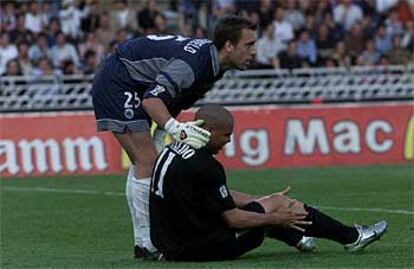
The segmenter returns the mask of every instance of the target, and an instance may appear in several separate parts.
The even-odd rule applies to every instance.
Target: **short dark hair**
[[[238,43],[241,37],[242,29],[249,29],[254,31],[257,29],[257,25],[245,18],[238,16],[233,15],[229,15],[219,19],[215,28],[214,33],[213,42],[219,51],[224,45],[227,40],[234,44]]]

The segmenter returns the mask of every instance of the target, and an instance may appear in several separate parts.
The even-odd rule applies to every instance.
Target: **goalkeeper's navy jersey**
[[[133,39],[120,45],[117,50],[116,55],[126,68],[131,79],[137,83],[137,89],[141,98],[156,97],[161,98],[166,104],[169,110],[175,114],[182,110],[190,107],[198,100],[203,97],[205,93],[213,87],[214,82],[221,78],[223,74],[219,69],[218,51],[210,39],[196,39],[170,35],[164,36],[149,35],[144,37]]]
[[[151,238],[153,243],[160,252],[168,256],[178,255],[187,246],[219,231],[224,231],[227,227],[221,215],[224,211],[237,208],[226,185],[226,178],[223,166],[219,163],[205,147],[197,150],[183,143],[175,142],[163,149],[158,158],[153,172],[150,196],[150,216]]]

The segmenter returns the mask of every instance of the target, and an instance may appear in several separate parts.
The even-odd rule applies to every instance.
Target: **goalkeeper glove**
[[[185,143],[196,149],[206,146],[209,140],[210,136],[210,132],[200,127],[204,122],[203,120],[199,120],[191,122],[181,123],[174,119],[175,118],[171,118],[165,123],[164,129],[177,141]]]

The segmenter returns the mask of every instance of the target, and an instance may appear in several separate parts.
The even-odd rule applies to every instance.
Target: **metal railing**
[[[354,102],[414,100],[414,65],[409,66],[367,67],[354,67],[350,69],[340,68],[322,68],[287,70],[251,70],[240,72],[228,72],[224,78],[218,81],[215,85],[197,105],[205,103],[219,103],[227,105],[268,104],[300,104],[316,102],[330,103],[335,102]],[[63,110],[88,110],[92,108],[90,92],[93,76],[76,75],[74,76],[49,76],[37,77],[23,76],[13,77],[0,77],[0,112]]]

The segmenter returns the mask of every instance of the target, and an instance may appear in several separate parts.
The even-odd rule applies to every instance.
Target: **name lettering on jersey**
[[[154,89],[150,91],[151,94],[155,96],[159,96],[157,95],[159,94],[166,91],[165,87],[161,86],[162,85],[157,85]]]
[[[205,39],[194,39],[186,44],[183,49],[188,52],[192,54],[194,54],[204,45],[208,43],[211,43],[211,40]]]
[[[224,185],[222,186],[221,186],[219,190],[222,197],[222,198],[226,198],[228,196],[228,192],[226,186]]]
[[[173,151],[179,155],[184,159],[188,159],[191,157],[195,154],[195,150],[190,147],[189,145],[182,143],[174,142],[170,147]]]

